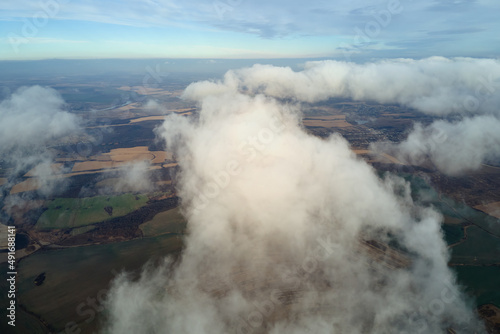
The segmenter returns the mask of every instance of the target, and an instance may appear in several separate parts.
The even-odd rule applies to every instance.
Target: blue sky
[[[500,50],[500,0],[364,0],[338,1],[316,0],[305,1],[289,0],[213,0],[204,1],[198,0],[180,1],[158,0],[17,0],[0,2],[0,59],[107,58],[295,58],[324,57],[356,59],[361,58],[409,57],[418,58],[436,55],[447,56],[498,57]]]

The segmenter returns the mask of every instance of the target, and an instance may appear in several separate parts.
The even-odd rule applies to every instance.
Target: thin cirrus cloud
[[[259,1],[227,0],[182,2],[161,0],[110,1],[102,2],[86,0],[48,0],[44,2],[17,1],[0,4],[0,19],[5,23],[2,33],[5,37],[12,33],[22,36],[23,25],[39,13],[49,12],[49,20],[56,21],[58,29],[52,29],[49,23],[40,26],[37,37],[74,40],[66,34],[77,34],[82,41],[99,42],[100,32],[120,36],[126,35],[129,40],[146,40],[153,44],[169,44],[169,50],[159,51],[158,56],[183,56],[175,53],[176,46],[180,43],[174,36],[182,36],[187,40],[195,42],[200,38],[205,39],[210,45],[224,40],[226,49],[253,41],[252,47],[255,51],[269,49],[264,40],[273,40],[277,47],[314,40],[307,53],[322,56],[342,56],[345,45],[356,46],[358,53],[366,57],[376,56],[387,57],[390,51],[393,56],[424,57],[434,55],[453,56],[460,55],[488,57],[498,53],[498,38],[491,32],[500,29],[500,24],[495,16],[500,6],[498,2],[486,1],[423,1],[415,2],[407,0],[381,1],[310,1],[306,3],[297,1]],[[304,56],[297,48],[290,57]],[[232,56],[223,52],[221,47],[220,57]],[[375,43],[377,47],[364,47]],[[202,51],[198,57],[205,57]]]

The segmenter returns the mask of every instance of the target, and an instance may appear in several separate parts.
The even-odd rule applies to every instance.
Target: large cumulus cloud
[[[459,333],[482,332],[483,329],[468,306],[447,265],[448,253],[440,231],[441,216],[433,210],[413,204],[408,184],[396,177],[379,178],[371,167],[352,153],[346,141],[336,134],[325,140],[307,134],[300,125],[300,111],[295,104],[283,103],[270,96],[284,98],[299,95],[299,89],[281,87],[294,86],[293,79],[283,80],[271,72],[264,80],[250,79],[235,72],[228,73],[224,82],[200,82],[187,87],[184,97],[198,101],[201,109],[199,119],[171,115],[157,132],[178,157],[180,169],[177,184],[189,232],[181,259],[175,264],[169,261],[157,268],[147,268],[138,280],[123,275],[114,282],[108,301],[109,319],[105,333],[305,333],[444,333],[451,327]],[[281,83],[274,85],[273,78]]]

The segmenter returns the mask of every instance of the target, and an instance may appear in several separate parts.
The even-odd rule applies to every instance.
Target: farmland
[[[59,229],[80,227],[107,220],[115,217],[119,217],[136,210],[145,205],[148,201],[148,197],[144,195],[125,194],[117,196],[100,196],[74,199],[70,198],[58,198],[52,201],[47,205],[48,209],[40,217],[36,225],[37,229]]]
[[[98,321],[84,312],[77,313],[77,307],[82,303],[86,304],[87,298],[96,298],[100,304],[104,295],[100,291],[105,292],[111,279],[123,270],[131,271],[140,269],[144,264],[146,259],[158,260],[167,255],[180,251],[182,245],[180,239],[175,236],[166,235],[155,238],[147,238],[111,244],[69,248],[37,253],[22,261],[19,268],[20,273],[18,286],[20,295],[19,302],[30,311],[40,316],[43,321],[50,324],[52,331],[61,331],[69,321],[74,321],[86,332],[90,332],[98,326]],[[45,273],[46,278],[42,285],[37,286],[32,282],[41,273]],[[85,305],[82,310],[91,309],[90,305]]]
[[[102,132],[102,140],[95,144],[86,156],[67,155],[62,146],[54,146],[56,157],[54,167],[63,166],[61,177],[67,179],[67,189],[54,197],[39,199],[44,209],[26,209],[26,214],[14,218],[30,237],[34,251],[20,262],[19,304],[31,313],[19,313],[25,331],[33,333],[63,330],[65,324],[73,320],[84,333],[97,329],[98,319],[90,321],[76,312],[76,307],[88,297],[96,297],[100,290],[107,289],[115,271],[139,269],[149,257],[157,258],[181,251],[184,233],[189,233],[186,220],[181,213],[175,193],[175,173],[178,166],[173,155],[155,141],[153,129],[159,125],[165,117],[165,111],[146,111],[143,102],[114,101],[110,107],[109,97],[118,92],[141,93],[140,86],[130,85],[108,90],[89,102],[80,96],[85,90],[76,91],[66,88],[62,89],[78,111],[99,108],[96,120],[92,120],[90,129],[112,129]],[[450,265],[477,306],[489,303],[500,307],[500,291],[497,283],[500,279],[498,260],[500,256],[500,221],[494,217],[498,204],[498,170],[486,166],[479,172],[460,178],[449,178],[432,169],[406,165],[393,156],[373,154],[369,149],[369,143],[380,140],[400,140],[413,121],[429,122],[431,117],[397,106],[387,106],[351,101],[331,101],[322,104],[306,106],[302,122],[307,131],[323,138],[337,132],[348,140],[354,152],[374,166],[382,179],[387,171],[403,177],[410,183],[412,200],[425,207],[432,207],[443,214],[444,220],[441,229],[451,254]],[[115,186],[120,180],[123,166],[140,161],[147,161],[157,195],[116,192]],[[175,87],[169,91],[158,88],[148,90],[147,95],[159,100],[170,111],[189,117],[197,117],[197,109],[179,100],[171,100],[181,91]],[[37,196],[38,183],[28,170],[10,190],[10,194]],[[33,280],[43,272],[47,277],[42,285],[36,286]],[[106,117],[110,119],[110,125],[100,121]],[[374,252],[375,256],[384,257],[386,253]],[[371,243],[368,250],[372,252],[377,251]],[[8,181],[4,177],[0,183]]]

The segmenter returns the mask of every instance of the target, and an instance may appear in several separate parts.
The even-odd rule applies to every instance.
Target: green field
[[[479,266],[457,266],[452,268],[456,272],[459,283],[466,287],[466,292],[475,298],[477,306],[488,304],[493,304],[498,307],[500,307],[500,267],[492,266],[483,267]]]
[[[18,277],[17,284],[19,295],[18,302],[26,307],[29,311],[41,316],[48,323],[54,327],[52,332],[59,333],[68,322],[72,321],[78,324],[81,333],[89,333],[96,329],[99,323],[97,319],[91,319],[88,298],[97,299],[99,291],[107,289],[112,278],[124,269],[128,271],[140,269],[148,260],[161,258],[181,249],[182,245],[182,239],[174,235],[164,235],[156,238],[145,238],[111,244],[87,246],[45,251],[33,254],[20,262],[18,269]],[[44,271],[47,276],[42,285],[36,286],[33,280]],[[78,314],[77,307],[83,303]],[[105,312],[95,314],[101,315]]]
[[[467,229],[467,240],[464,242],[457,245],[452,248],[452,258],[450,263],[455,264],[475,265],[494,264],[500,264],[500,238],[494,236],[475,226],[472,226]]]
[[[48,204],[48,208],[39,218],[36,225],[37,229],[50,229],[73,228],[84,226],[107,220],[116,217],[120,217],[138,209],[147,203],[148,197],[144,195],[125,194],[118,196],[100,196],[84,198],[58,198],[52,201]],[[111,212],[109,208],[113,208]]]
[[[143,233],[145,237],[154,236],[158,236],[163,234],[172,233],[182,233],[186,226],[186,221],[179,211],[179,208],[175,208],[167,211],[161,212],[154,216],[152,220],[144,223],[139,226]]]

